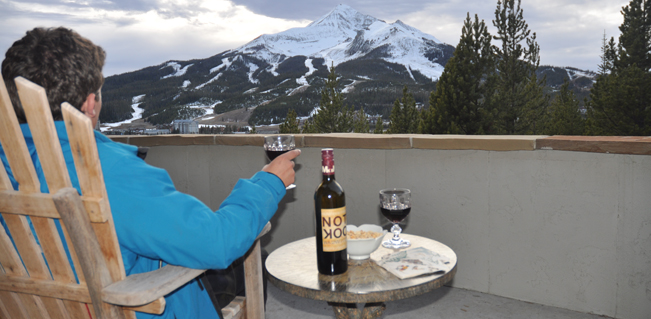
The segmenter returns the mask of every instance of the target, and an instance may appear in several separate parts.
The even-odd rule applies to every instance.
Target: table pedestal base
[[[329,302],[328,304],[332,306],[335,313],[335,319],[368,319],[379,318],[383,312],[387,308],[385,304],[381,302],[375,303],[366,303],[362,309],[358,309],[356,304],[339,303]]]

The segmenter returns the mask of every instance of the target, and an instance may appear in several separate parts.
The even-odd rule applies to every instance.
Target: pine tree
[[[485,134],[490,123],[490,111],[487,107],[487,94],[492,91],[488,76],[494,71],[494,62],[492,53],[491,38],[484,21],[479,21],[477,14],[472,22],[469,12],[462,28],[461,39],[454,52],[454,56],[448,61],[437,84],[436,90],[431,92],[429,102],[429,109],[423,111],[423,124],[419,129],[419,133],[432,134]]]
[[[304,134],[309,134],[318,133],[315,127],[313,118],[308,118],[304,123],[301,132]]]
[[[606,35],[604,31],[604,35],[602,41],[602,46],[601,48],[602,54],[600,57],[602,62],[598,67],[598,71],[599,75],[603,75],[608,74],[612,72],[614,66],[614,62],[616,58],[616,45],[612,36],[609,42],[606,41]]]
[[[591,91],[591,100],[588,108],[590,123],[589,131],[591,135],[597,135],[646,136],[651,135],[651,75],[635,65],[631,65],[622,70],[618,69],[610,75],[599,76]]]
[[[588,133],[594,135],[651,135],[651,57],[649,49],[651,48],[651,1],[633,0],[621,11],[625,18],[620,28],[621,33],[615,54],[615,46],[613,38],[604,53],[611,54],[608,59],[613,61],[611,73],[599,75],[590,92],[591,100],[588,105]]]
[[[553,99],[549,108],[549,119],[547,128],[545,130],[545,134],[550,135],[582,135],[584,132],[585,120],[584,120],[579,107],[579,100],[576,99],[574,92],[569,89],[569,83],[566,79],[561,87],[559,94]]]
[[[390,117],[390,124],[387,133],[391,134],[410,133],[417,133],[419,125],[420,119],[419,113],[416,107],[416,102],[406,86],[404,86],[402,99],[397,99],[394,104]]]
[[[279,132],[283,134],[293,134],[300,133],[299,125],[299,121],[297,118],[297,114],[293,109],[289,109],[287,115],[287,116],[284,122],[280,124],[279,128]]]
[[[337,76],[335,72],[334,65],[332,65],[324,88],[321,93],[321,98],[318,112],[313,118],[315,131],[321,133],[344,132],[350,132],[352,129],[353,113],[343,102],[343,98],[339,89],[337,88],[338,84]]]
[[[376,134],[384,134],[384,128],[383,121],[382,117],[379,117],[376,121],[375,127],[373,133]]]
[[[623,23],[619,27],[621,34],[619,38],[619,53],[615,63],[616,67],[622,69],[632,65],[635,65],[645,72],[649,71],[651,67],[651,1],[645,0],[631,0],[628,6],[622,8],[622,12],[624,19]]]
[[[496,104],[498,118],[495,124],[495,128],[499,133],[508,134],[537,134],[542,126],[538,117],[542,115],[547,104],[547,99],[543,93],[545,78],[538,80],[535,73],[539,65],[539,47],[536,41],[536,34],[530,31],[526,22],[523,17],[523,11],[520,6],[521,0],[517,0],[517,6],[514,0],[498,1],[493,23],[497,30],[497,35],[493,38],[501,42],[501,46],[495,46],[494,50],[496,54],[496,81],[495,93],[492,99]],[[526,47],[521,43],[526,41]]]
[[[356,112],[354,121],[353,126],[353,132],[358,133],[369,133],[370,129],[368,121],[365,113],[362,106],[360,109],[358,112]]]

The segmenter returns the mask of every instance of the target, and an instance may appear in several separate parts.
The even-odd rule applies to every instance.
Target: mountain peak
[[[366,57],[404,65],[410,75],[412,71],[418,71],[423,75],[433,80],[439,77],[443,69],[447,47],[434,37],[408,25],[399,20],[390,24],[369,15],[363,14],[347,5],[340,4],[324,16],[305,27],[290,29],[279,33],[261,36],[232,52],[250,55],[274,65],[278,65],[289,57],[300,56],[311,58],[323,58],[326,66],[337,65],[344,62]]]
[[[339,4],[326,15],[308,25],[308,27],[316,27],[320,26],[329,27],[337,27],[346,31],[358,31],[367,27],[379,19],[361,13],[349,6],[344,4]]]

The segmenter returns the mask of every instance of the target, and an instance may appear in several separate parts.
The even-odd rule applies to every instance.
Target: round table
[[[440,287],[451,280],[456,273],[457,257],[453,250],[440,242],[419,236],[407,234],[400,235],[412,242],[411,247],[398,250],[381,247],[371,254],[371,258],[360,261],[349,259],[347,272],[341,275],[325,276],[318,273],[316,262],[316,237],[310,237],[287,244],[273,251],[268,257],[265,264],[270,282],[280,289],[299,296],[316,300],[323,300],[332,305],[335,312],[336,318],[378,318],[386,308],[384,302],[412,297],[425,293]],[[450,259],[451,270],[446,273],[429,275],[406,279],[400,279],[387,271],[376,263],[382,256],[402,250],[415,248],[424,247],[445,256]],[[356,303],[366,303],[361,310],[357,308]]]

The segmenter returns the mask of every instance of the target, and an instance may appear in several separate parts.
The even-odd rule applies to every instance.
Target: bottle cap
[[[322,154],[322,157],[334,157],[333,152],[333,148],[325,148],[321,150]]]

